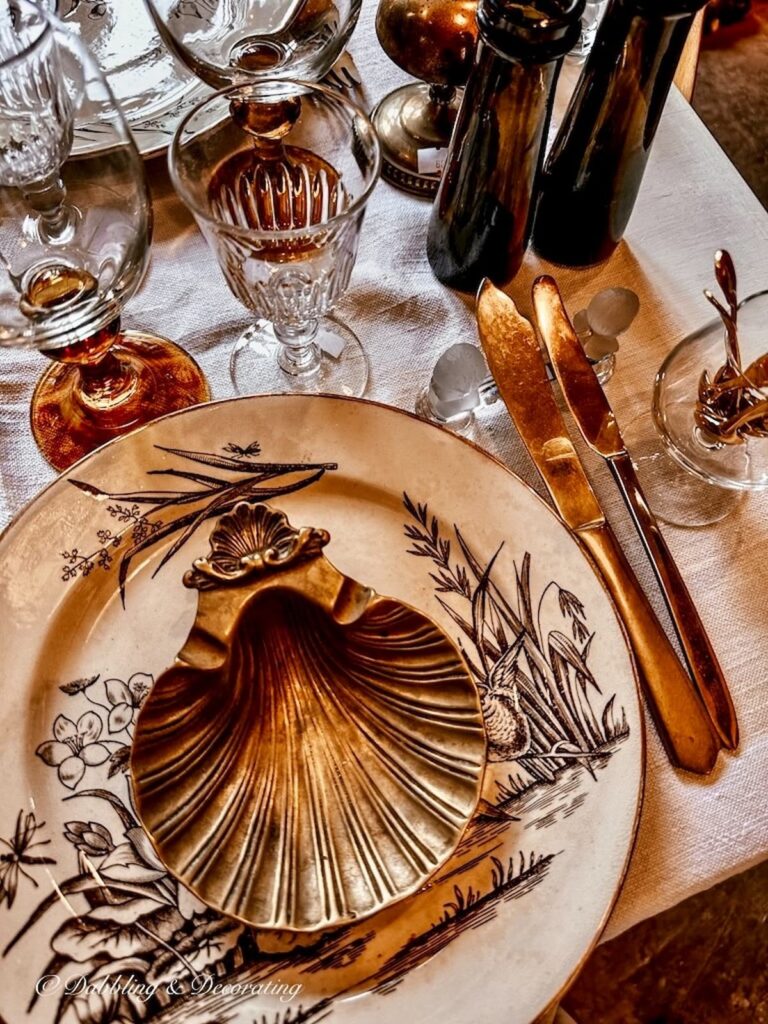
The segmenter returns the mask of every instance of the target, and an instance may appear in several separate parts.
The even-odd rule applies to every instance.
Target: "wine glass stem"
[[[321,351],[315,340],[318,332],[318,320],[312,320],[300,326],[292,326],[273,324],[274,333],[281,346],[278,355],[278,363],[285,372],[293,376],[307,376],[317,372],[321,363]]]
[[[80,364],[79,392],[84,403],[95,408],[105,409],[125,401],[134,391],[138,382],[138,375],[130,363],[122,360],[111,351],[107,351],[98,362]]]
[[[37,228],[41,241],[51,244],[59,244],[69,241],[77,216],[76,211],[66,203],[67,196],[65,186],[58,172],[54,172],[44,178],[22,189],[26,200],[32,210],[38,215]]]

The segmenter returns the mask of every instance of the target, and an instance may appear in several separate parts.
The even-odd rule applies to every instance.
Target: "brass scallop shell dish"
[[[426,615],[392,598],[379,595],[338,571],[322,553],[329,533],[313,528],[294,529],[279,510],[243,502],[220,520],[211,537],[211,553],[185,575],[185,585],[199,590],[197,617],[175,664],[159,677],[139,716],[132,753],[131,770],[138,812],[158,854],[169,870],[208,905],[259,928],[310,932],[338,926],[369,915],[418,890],[455,849],[479,799],[485,756],[485,739],[478,693],[461,655],[447,635]]]

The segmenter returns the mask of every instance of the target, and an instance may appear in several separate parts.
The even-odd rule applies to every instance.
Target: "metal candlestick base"
[[[432,197],[437,193],[446,152],[461,101],[461,92],[453,87],[413,83],[396,89],[381,100],[372,113],[371,118],[381,142],[383,159],[382,176],[396,187],[417,195]]]

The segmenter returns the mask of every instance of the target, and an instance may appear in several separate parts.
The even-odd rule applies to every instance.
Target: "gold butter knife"
[[[505,404],[561,516],[594,561],[623,620],[635,659],[639,678],[657,728],[672,763],[696,774],[709,774],[715,763],[720,745],[714,733],[708,715],[610,529],[569,436],[546,375],[544,359],[532,325],[518,311],[512,300],[486,280],[480,287],[477,305],[477,318],[482,347]]]
[[[735,710],[723,673],[701,619],[641,488],[611,407],[567,315],[557,285],[551,277],[541,277],[534,283],[533,296],[537,322],[566,402],[587,444],[607,462],[632,517],[658,580],[699,695],[724,746],[731,750],[738,746],[739,732]]]

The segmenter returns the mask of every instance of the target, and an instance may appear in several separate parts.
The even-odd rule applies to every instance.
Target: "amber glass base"
[[[110,440],[165,414],[210,400],[210,393],[205,377],[193,358],[171,341],[139,332],[121,332],[107,355],[120,380],[106,376],[96,379],[93,371],[71,363],[54,363],[38,381],[31,403],[31,424],[34,437],[44,457],[56,469],[63,470],[91,451]]]

